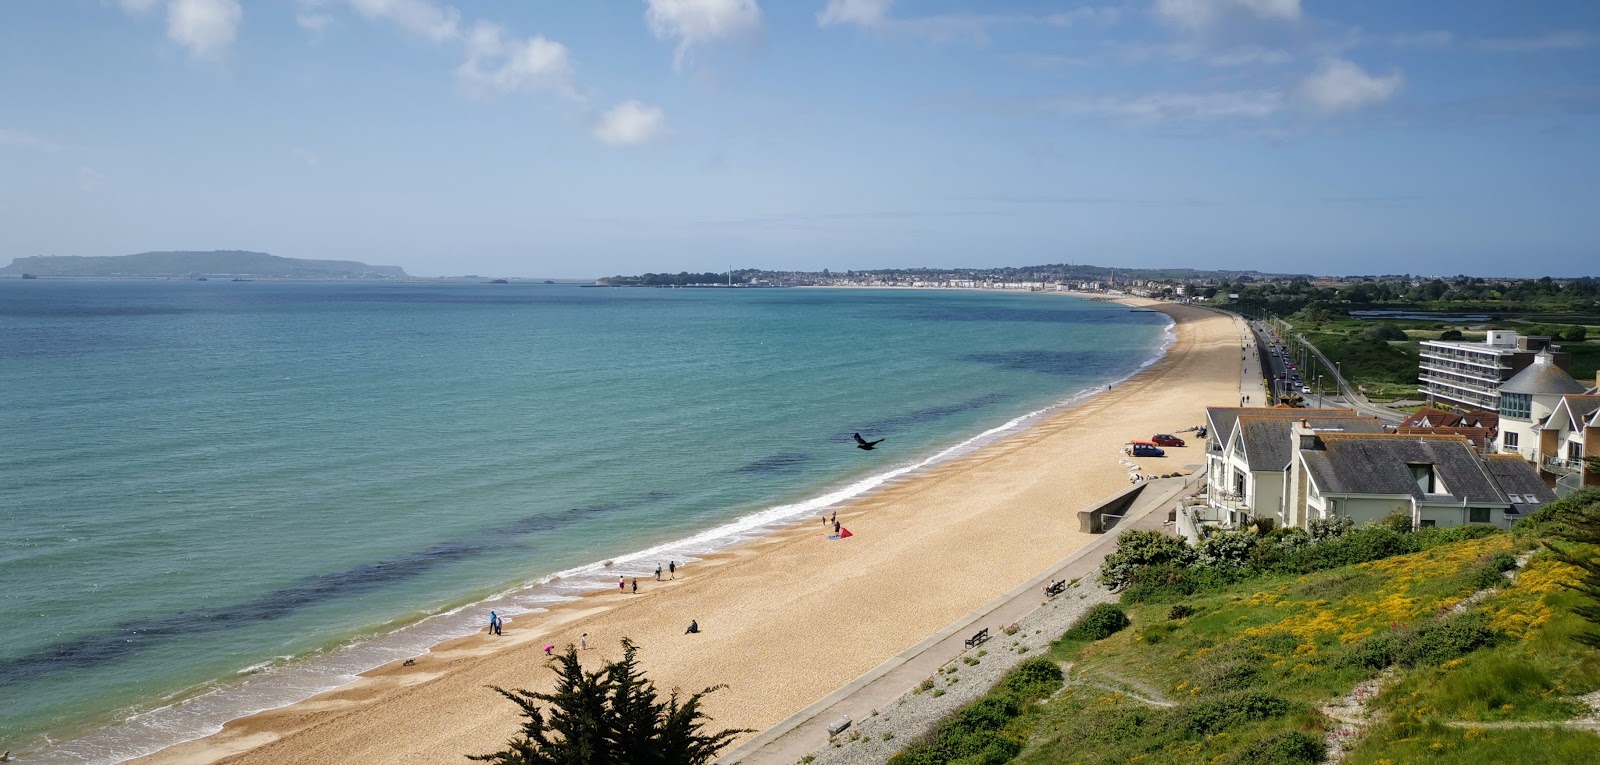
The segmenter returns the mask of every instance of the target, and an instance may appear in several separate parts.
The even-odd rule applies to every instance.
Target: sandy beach
[[[372,671],[356,683],[301,703],[234,721],[220,733],[137,760],[142,763],[335,763],[462,762],[462,755],[490,752],[517,729],[515,709],[486,686],[545,689],[551,676],[542,647],[576,643],[581,632],[590,635],[585,664],[617,656],[624,635],[640,645],[642,662],[658,687],[694,690],[721,683],[730,686],[712,696],[707,708],[718,726],[760,729],[776,723],[1068,555],[1091,539],[1078,531],[1076,512],[1129,485],[1119,448],[1128,441],[1201,424],[1204,406],[1236,403],[1239,395],[1241,327],[1234,318],[1203,309],[1131,299],[1122,302],[1159,309],[1177,320],[1177,339],[1165,357],[1128,381],[992,445],[839,508],[838,517],[856,536],[831,542],[815,520],[679,570],[677,581],[639,580],[640,594],[596,593],[543,614],[519,617],[499,639],[482,634],[442,644],[407,668],[398,662]],[[1161,459],[1138,459],[1151,474],[1175,472],[1204,462],[1201,442],[1194,440]],[[701,635],[682,634],[690,619],[699,620]]]

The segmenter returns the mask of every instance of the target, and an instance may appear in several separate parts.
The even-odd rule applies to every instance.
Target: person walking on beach
[[[637,578],[634,578],[631,583],[632,591],[633,594],[637,594],[638,590]]]
[[[659,563],[655,571],[655,580],[659,582],[660,581],[660,575],[662,572],[662,568]]]
[[[588,648],[587,641],[587,632],[581,634],[580,638],[580,642],[579,646],[580,650],[585,650]]]
[[[841,525],[838,521],[834,521],[833,526],[835,535],[839,534],[841,529]]]
[[[496,612],[492,611],[489,618],[489,629],[491,633],[498,636],[503,634],[502,631],[502,621]]]
[[[625,593],[626,589],[626,577],[619,575],[619,592]]]
[[[837,522],[837,512],[833,511],[829,520],[829,522],[833,524],[837,527],[838,523]]]
[[[675,561],[669,561],[669,574],[670,578],[675,580],[675,575],[676,565]]]

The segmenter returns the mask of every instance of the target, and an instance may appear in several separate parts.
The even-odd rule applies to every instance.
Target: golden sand
[[[684,568],[675,582],[642,581],[639,596],[600,592],[542,614],[519,617],[503,637],[473,636],[442,644],[407,668],[397,662],[370,672],[357,682],[298,704],[230,722],[220,733],[142,758],[143,763],[443,763],[496,749],[518,729],[515,708],[486,686],[545,689],[551,677],[542,646],[576,643],[581,632],[590,634],[585,664],[615,657],[625,635],[640,645],[643,665],[659,687],[691,690],[727,683],[706,705],[717,726],[761,729],[778,722],[1064,558],[1091,539],[1078,531],[1076,512],[1129,485],[1120,445],[1203,423],[1204,406],[1235,404],[1239,396],[1241,323],[1206,309],[1128,300],[1164,311],[1178,320],[1177,340],[1164,358],[1127,382],[993,445],[850,503],[838,515],[856,536],[846,541],[826,541],[820,523],[801,525]],[[1157,475],[1205,462],[1200,442],[1193,440],[1162,458],[1137,460]],[[690,619],[699,620],[701,635],[682,634]]]

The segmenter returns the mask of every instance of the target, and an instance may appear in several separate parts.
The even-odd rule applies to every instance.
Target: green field
[[[940,729],[892,759],[890,765],[1029,765],[1137,763],[1260,765],[1323,762],[1330,746],[1342,748],[1351,765],[1600,762],[1600,735],[1568,723],[1590,712],[1578,697],[1600,689],[1600,652],[1571,639],[1588,624],[1572,610],[1584,600],[1569,588],[1580,572],[1540,550],[1540,527],[1512,534],[1490,530],[1404,533],[1381,527],[1354,530],[1341,537],[1279,549],[1286,537],[1242,532],[1182,563],[1160,563],[1127,569],[1132,582],[1122,595],[1127,621],[1100,618],[1091,630],[1081,625],[1055,643],[1049,658],[1063,669],[1064,683],[1042,663],[948,718]],[[1600,491],[1565,500],[1567,508],[1600,503]],[[1528,560],[1512,581],[1501,575],[1519,554]]]

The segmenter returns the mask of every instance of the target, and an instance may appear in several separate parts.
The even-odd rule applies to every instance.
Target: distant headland
[[[377,279],[407,278],[405,271],[399,266],[370,265],[354,261],[314,260],[291,258],[250,251],[158,251],[118,256],[36,256],[17,258],[8,266],[0,267],[0,276],[24,275],[54,277],[199,277],[222,276],[261,278],[354,278]]]

